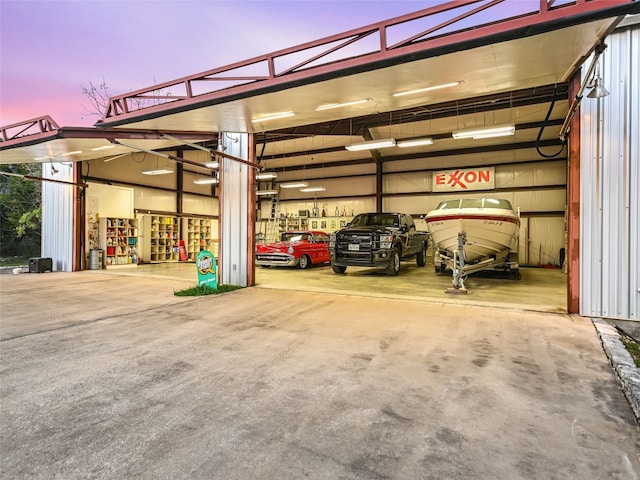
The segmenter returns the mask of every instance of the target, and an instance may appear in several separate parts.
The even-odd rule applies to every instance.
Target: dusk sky
[[[0,0],[0,125],[5,126],[48,114],[61,126],[92,126],[100,117],[85,114],[90,104],[81,87],[106,82],[110,95],[116,95],[211,69],[429,7],[441,2],[430,0],[253,0],[222,1],[162,0],[87,0],[65,1]]]

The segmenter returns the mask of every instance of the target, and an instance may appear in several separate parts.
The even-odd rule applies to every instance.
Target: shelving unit
[[[186,217],[182,219],[182,238],[185,244],[185,249],[188,261],[195,261],[197,254],[203,250],[207,250],[216,255],[214,243],[212,239],[212,222],[210,218]]]
[[[281,233],[286,231],[295,230],[304,230],[308,229],[308,218],[304,217],[290,216],[280,216],[278,220],[279,222],[279,229]]]
[[[107,267],[118,266],[136,266],[138,262],[138,223],[137,219],[127,218],[111,218],[108,217],[99,219],[99,230],[100,248],[104,251],[105,259],[105,263]]]
[[[142,235],[140,241],[140,245],[141,249],[140,254],[143,262],[151,263],[160,262],[177,262],[179,258],[180,219],[174,216],[160,215],[142,215]]]

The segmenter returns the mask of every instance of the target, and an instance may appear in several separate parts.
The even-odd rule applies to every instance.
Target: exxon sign
[[[457,170],[437,171],[433,172],[433,192],[439,192],[467,191],[476,190],[491,190],[495,188],[495,167],[486,167],[484,168],[462,169]]]

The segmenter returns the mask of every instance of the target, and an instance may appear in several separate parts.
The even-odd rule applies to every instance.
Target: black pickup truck
[[[415,258],[418,266],[424,266],[426,262],[426,251],[428,244],[428,232],[417,231],[413,218],[409,214],[397,213],[364,213],[356,216],[346,227],[330,235],[329,247],[332,268],[335,273],[345,273],[347,266],[378,267],[384,267],[388,275],[394,276],[398,274],[401,260]]]

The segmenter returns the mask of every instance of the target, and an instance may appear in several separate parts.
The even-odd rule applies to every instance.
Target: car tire
[[[421,247],[416,256],[416,260],[417,266],[422,267],[426,266],[426,247],[423,243]]]
[[[400,255],[397,249],[394,249],[392,252],[390,261],[386,269],[386,274],[390,276],[394,276],[398,275],[400,267]]]
[[[344,266],[332,265],[332,269],[334,273],[340,274],[344,274],[346,272],[346,268],[348,267]]]
[[[309,256],[305,254],[300,257],[298,265],[300,269],[306,269],[310,267],[311,265],[311,260]]]

